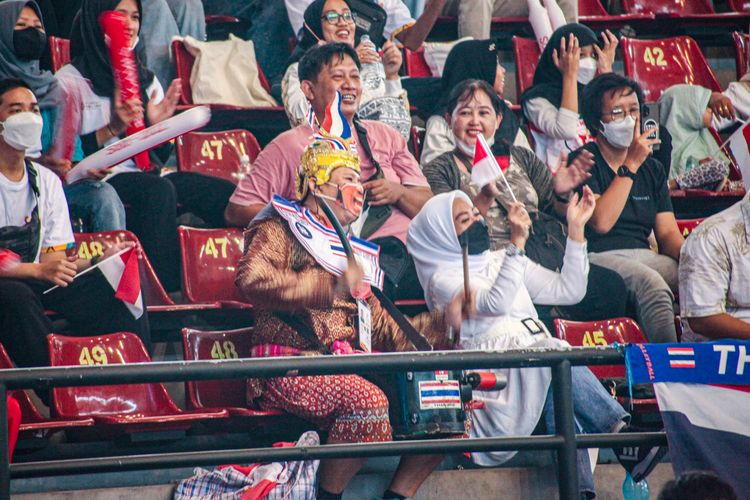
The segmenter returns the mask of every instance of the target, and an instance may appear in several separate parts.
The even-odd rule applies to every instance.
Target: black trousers
[[[397,237],[389,236],[374,239],[370,242],[380,245],[380,264],[385,276],[383,291],[385,295],[393,301],[411,299],[424,299],[424,293],[420,284],[413,259],[408,253],[405,245]]]
[[[181,205],[181,211],[194,213],[212,227],[224,227],[224,211],[235,186],[229,181],[192,172],[175,172],[164,177],[149,173],[131,172],[119,174],[108,180],[117,192],[122,202],[130,207],[127,214],[127,228],[137,235],[161,282],[168,292],[178,290],[180,286],[180,271],[179,244],[176,229],[177,205]]]
[[[46,336],[51,333],[60,333],[76,336],[90,336],[125,331],[137,334],[150,352],[151,344],[148,317],[145,311],[139,319],[135,319],[122,302],[114,298],[114,292],[105,281],[81,281],[83,286],[70,286],[55,294],[42,294],[52,284],[33,280],[23,280],[0,278],[0,340],[16,364],[22,367],[49,366]],[[55,331],[52,322],[45,314],[45,309],[50,309],[62,315],[70,325],[69,331]]]

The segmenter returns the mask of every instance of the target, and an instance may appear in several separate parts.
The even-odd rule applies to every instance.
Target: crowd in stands
[[[0,340],[19,366],[46,366],[45,337],[54,331],[51,311],[69,321],[69,332],[79,336],[134,331],[150,347],[148,313],[135,318],[111,289],[76,290],[73,277],[101,259],[76,259],[72,220],[93,232],[130,229],[136,235],[167,292],[180,291],[179,213],[190,213],[208,228],[244,228],[245,250],[237,265],[236,286],[254,310],[253,357],[349,351],[366,329],[373,351],[406,351],[414,348],[379,300],[423,299],[428,311],[409,321],[434,347],[489,350],[568,345],[552,335],[554,318],[587,321],[629,316],[637,320],[649,342],[679,342],[674,310],[680,311],[686,341],[750,337],[750,205],[747,198],[702,222],[686,240],[678,228],[670,197],[672,191],[693,188],[720,190],[726,185],[733,159],[718,146],[711,129],[726,129],[747,116],[750,93],[744,78],[722,93],[694,85],[674,85],[660,96],[659,134],[643,128],[645,101],[641,84],[612,71],[620,42],[609,29],[598,34],[577,21],[576,1],[429,0],[416,20],[402,0],[379,1],[385,20],[381,40],[360,39],[355,0],[298,0],[246,2],[226,0],[75,0],[63,2],[1,0],[0,5]],[[170,48],[174,35],[206,39],[205,13],[253,15],[247,36],[255,41],[255,58],[292,125],[264,147],[240,182],[170,168],[171,143],[152,149],[146,162],[137,157],[104,169],[90,169],[84,179],[69,185],[64,179],[78,161],[118,142],[136,121],[152,126],[175,116],[185,87],[177,76]],[[377,385],[356,375],[253,379],[248,382],[248,402],[300,416],[328,431],[328,443],[390,441],[387,397]],[[553,431],[549,369],[506,369],[507,390],[474,394],[487,408],[474,416],[467,436],[530,435],[540,419]],[[428,119],[420,158],[408,150],[413,116],[410,95],[425,91],[403,75],[403,48],[419,49],[440,15],[458,15],[458,34],[475,38],[454,44],[419,111]],[[504,98],[505,73],[498,43],[489,38],[491,16],[529,16],[541,54],[531,87],[518,97],[520,118]],[[574,407],[581,432],[628,432],[630,417],[586,367],[573,368]],[[99,19],[105,10],[121,13],[136,62],[140,97],[124,100]],[[404,457],[383,498],[411,497],[441,460],[441,455]],[[338,498],[364,461],[338,458],[321,464],[318,498]],[[360,253],[379,248],[379,266],[351,263],[320,242],[331,237],[333,222],[322,208],[326,202]],[[44,68],[48,34],[70,39],[70,61],[55,72]],[[648,474],[662,454],[650,449],[619,457],[635,478]],[[474,174],[481,142],[488,145],[503,174],[479,185]],[[587,453],[578,453],[581,493],[594,493]],[[475,463],[492,466],[509,460],[512,452],[473,453]],[[79,307],[76,294],[96,295],[97,309]],[[105,249],[104,259],[129,246],[122,244]],[[369,285],[382,287],[386,299],[374,296]],[[43,293],[54,285],[71,293]],[[292,51],[285,37],[297,34]]]

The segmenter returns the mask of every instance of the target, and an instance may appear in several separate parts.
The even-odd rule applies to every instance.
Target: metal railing
[[[57,460],[9,464],[8,446],[0,446],[0,498],[10,498],[10,478],[77,474],[89,472],[121,471],[172,467],[267,461],[407,455],[420,454],[549,449],[556,450],[560,499],[575,499],[579,497],[576,454],[576,448],[650,445],[666,445],[665,433],[592,434],[576,435],[571,390],[571,366],[580,365],[623,364],[623,356],[618,350],[610,347],[553,350],[416,352],[368,355],[264,358],[209,361],[159,362],[116,365],[54,367],[0,370],[0,443],[7,443],[7,391],[16,389],[129,384],[137,383],[333,374],[351,374],[463,369],[481,369],[527,367],[551,367],[556,435],[470,439],[433,439],[361,444],[341,444],[310,447],[240,449]]]

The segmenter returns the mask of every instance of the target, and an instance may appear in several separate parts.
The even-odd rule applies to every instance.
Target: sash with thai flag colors
[[[750,120],[749,120],[732,134],[726,142],[733,155],[737,165],[741,172],[742,177],[746,190],[750,191]]]
[[[691,470],[711,470],[730,483],[741,498],[749,498],[750,482],[750,342],[725,340],[716,342],[673,344],[628,345],[626,349],[626,362],[632,383],[653,383],[668,439],[671,461],[676,475]]]
[[[271,203],[277,213],[287,221],[292,232],[296,238],[317,262],[328,272],[336,276],[341,276],[347,268],[347,257],[337,233],[331,228],[324,226],[305,208],[298,203],[289,201],[275,194]],[[349,240],[357,262],[362,268],[364,275],[364,281],[370,285],[382,289],[384,278],[384,274],[379,264],[379,246],[349,235]]]

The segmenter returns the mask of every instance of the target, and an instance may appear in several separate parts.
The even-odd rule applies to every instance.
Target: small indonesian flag
[[[750,191],[750,126],[750,120],[731,135],[727,142],[728,146],[732,153],[741,172],[743,181],[745,185],[746,190]]]
[[[101,261],[97,266],[115,292],[115,297],[123,302],[133,316],[137,319],[141,317],[144,309],[141,289],[138,258],[136,248],[134,247],[119,254],[107,259]]]
[[[476,141],[471,176],[471,182],[480,188],[495,180],[502,175],[502,170],[493,155],[491,150],[482,134],[479,134]]]

